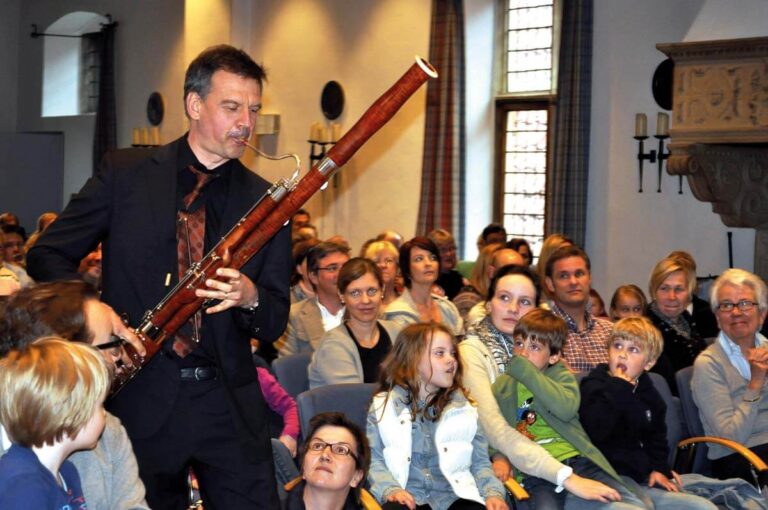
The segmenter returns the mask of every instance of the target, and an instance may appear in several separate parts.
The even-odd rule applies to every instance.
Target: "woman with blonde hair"
[[[399,252],[395,245],[388,241],[384,240],[374,241],[367,245],[361,256],[372,261],[379,267],[383,281],[383,288],[382,303],[385,307],[399,297],[401,293],[397,288],[398,264]]]

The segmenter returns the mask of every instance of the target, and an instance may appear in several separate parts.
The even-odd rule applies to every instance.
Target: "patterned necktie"
[[[191,266],[202,259],[203,255],[205,228],[205,204],[198,206],[196,210],[190,212],[189,208],[202,193],[204,187],[217,175],[203,172],[190,165],[188,169],[196,176],[196,183],[192,191],[183,198],[184,210],[178,211],[177,216],[177,255],[179,275],[180,280]],[[180,331],[175,335],[173,346],[174,351],[182,358],[186,357],[200,340],[200,331],[202,316],[199,310],[189,321],[192,334],[191,336]]]

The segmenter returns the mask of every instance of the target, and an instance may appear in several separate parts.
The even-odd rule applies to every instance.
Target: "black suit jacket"
[[[78,261],[103,241],[102,298],[119,313],[127,313],[132,327],[139,323],[145,311],[152,309],[170,290],[177,280],[176,210],[177,162],[179,140],[157,149],[128,149],[112,152],[105,157],[98,174],[89,180],[28,254],[28,270],[34,279],[40,281],[77,278]],[[285,227],[240,270],[257,284],[260,304],[253,315],[234,309],[204,317],[201,347],[220,369],[222,382],[227,390],[233,418],[244,447],[259,460],[268,454],[265,405],[251,357],[249,340],[252,335],[269,342],[278,338],[285,328],[289,309],[289,281],[291,261],[289,228]],[[132,437],[148,437],[154,434],[166,420],[180,383],[178,364],[168,356],[159,353],[109,404],[110,410],[120,418]],[[234,167],[219,235],[223,236],[268,189],[269,184],[238,162]],[[170,272],[172,285],[164,285]]]

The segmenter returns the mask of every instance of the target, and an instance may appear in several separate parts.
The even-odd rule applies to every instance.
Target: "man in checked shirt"
[[[563,351],[563,357],[573,372],[588,372],[599,364],[608,362],[607,344],[612,330],[612,323],[607,320],[594,317],[587,308],[591,283],[590,264],[589,257],[580,247],[570,245],[562,247],[555,251],[548,260],[545,269],[545,284],[553,297],[552,311],[566,321],[569,332]]]

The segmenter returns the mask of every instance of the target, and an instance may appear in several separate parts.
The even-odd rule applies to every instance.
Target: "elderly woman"
[[[396,284],[397,280],[399,252],[395,245],[388,241],[382,240],[380,241],[374,241],[367,245],[362,256],[376,263],[381,273],[383,281],[383,289],[382,302],[384,306],[388,305],[399,297],[400,293],[397,288]]]
[[[410,324],[422,322],[438,322],[447,326],[456,335],[463,334],[463,321],[455,305],[447,299],[431,293],[432,287],[438,277],[440,269],[440,255],[437,247],[430,239],[423,237],[416,237],[403,244],[400,250],[400,265],[406,287],[399,298],[386,307],[384,317],[389,320],[393,320],[403,326]]]
[[[727,438],[747,446],[763,460],[768,462],[768,391],[765,386],[768,363],[768,340],[758,332],[768,312],[768,290],[764,281],[754,274],[740,269],[728,269],[716,280],[710,289],[710,302],[721,330],[716,342],[709,346],[695,361],[692,385],[693,394],[706,434]],[[740,477],[753,482],[748,463],[739,455],[720,445],[709,445],[708,455],[712,462],[714,475],[718,478]]]
[[[661,332],[664,340],[663,351],[652,371],[659,373],[666,379],[673,394],[678,395],[674,372],[693,364],[694,360],[707,346],[690,314],[686,309],[690,302],[696,283],[696,277],[690,266],[672,258],[665,258],[658,262],[651,273],[649,285],[650,296],[653,300],[648,307],[648,317]]]
[[[291,488],[283,505],[283,510],[311,510],[315,509],[342,510],[360,509],[360,491],[366,477],[370,462],[370,451],[365,433],[342,413],[334,412],[320,413],[311,419],[306,441],[301,448],[301,482]]]
[[[380,367],[400,329],[395,322],[378,320],[382,299],[383,279],[378,267],[370,260],[358,257],[351,259],[342,266],[337,281],[340,297],[346,308],[345,317],[341,325],[327,332],[318,345],[308,369],[310,388],[331,384],[350,383],[372,383],[378,381]]]
[[[489,286],[486,304],[488,314],[481,322],[469,327],[465,340],[459,344],[459,355],[464,368],[464,385],[477,405],[480,422],[487,436],[489,445],[501,452],[518,468],[527,473],[565,487],[577,496],[587,499],[600,499],[606,502],[614,490],[602,484],[573,474],[571,468],[564,466],[542,448],[521,435],[502,415],[492,391],[491,386],[499,375],[503,374],[513,351],[513,332],[520,318],[537,306],[539,297],[538,284],[534,275],[528,268],[509,265],[497,270]]]
[[[435,243],[438,248],[440,255],[440,274],[436,284],[442,288],[446,297],[451,300],[456,296],[465,284],[465,280],[456,269],[457,263],[457,248],[455,239],[451,233],[443,229],[437,229],[430,232],[427,237]]]

